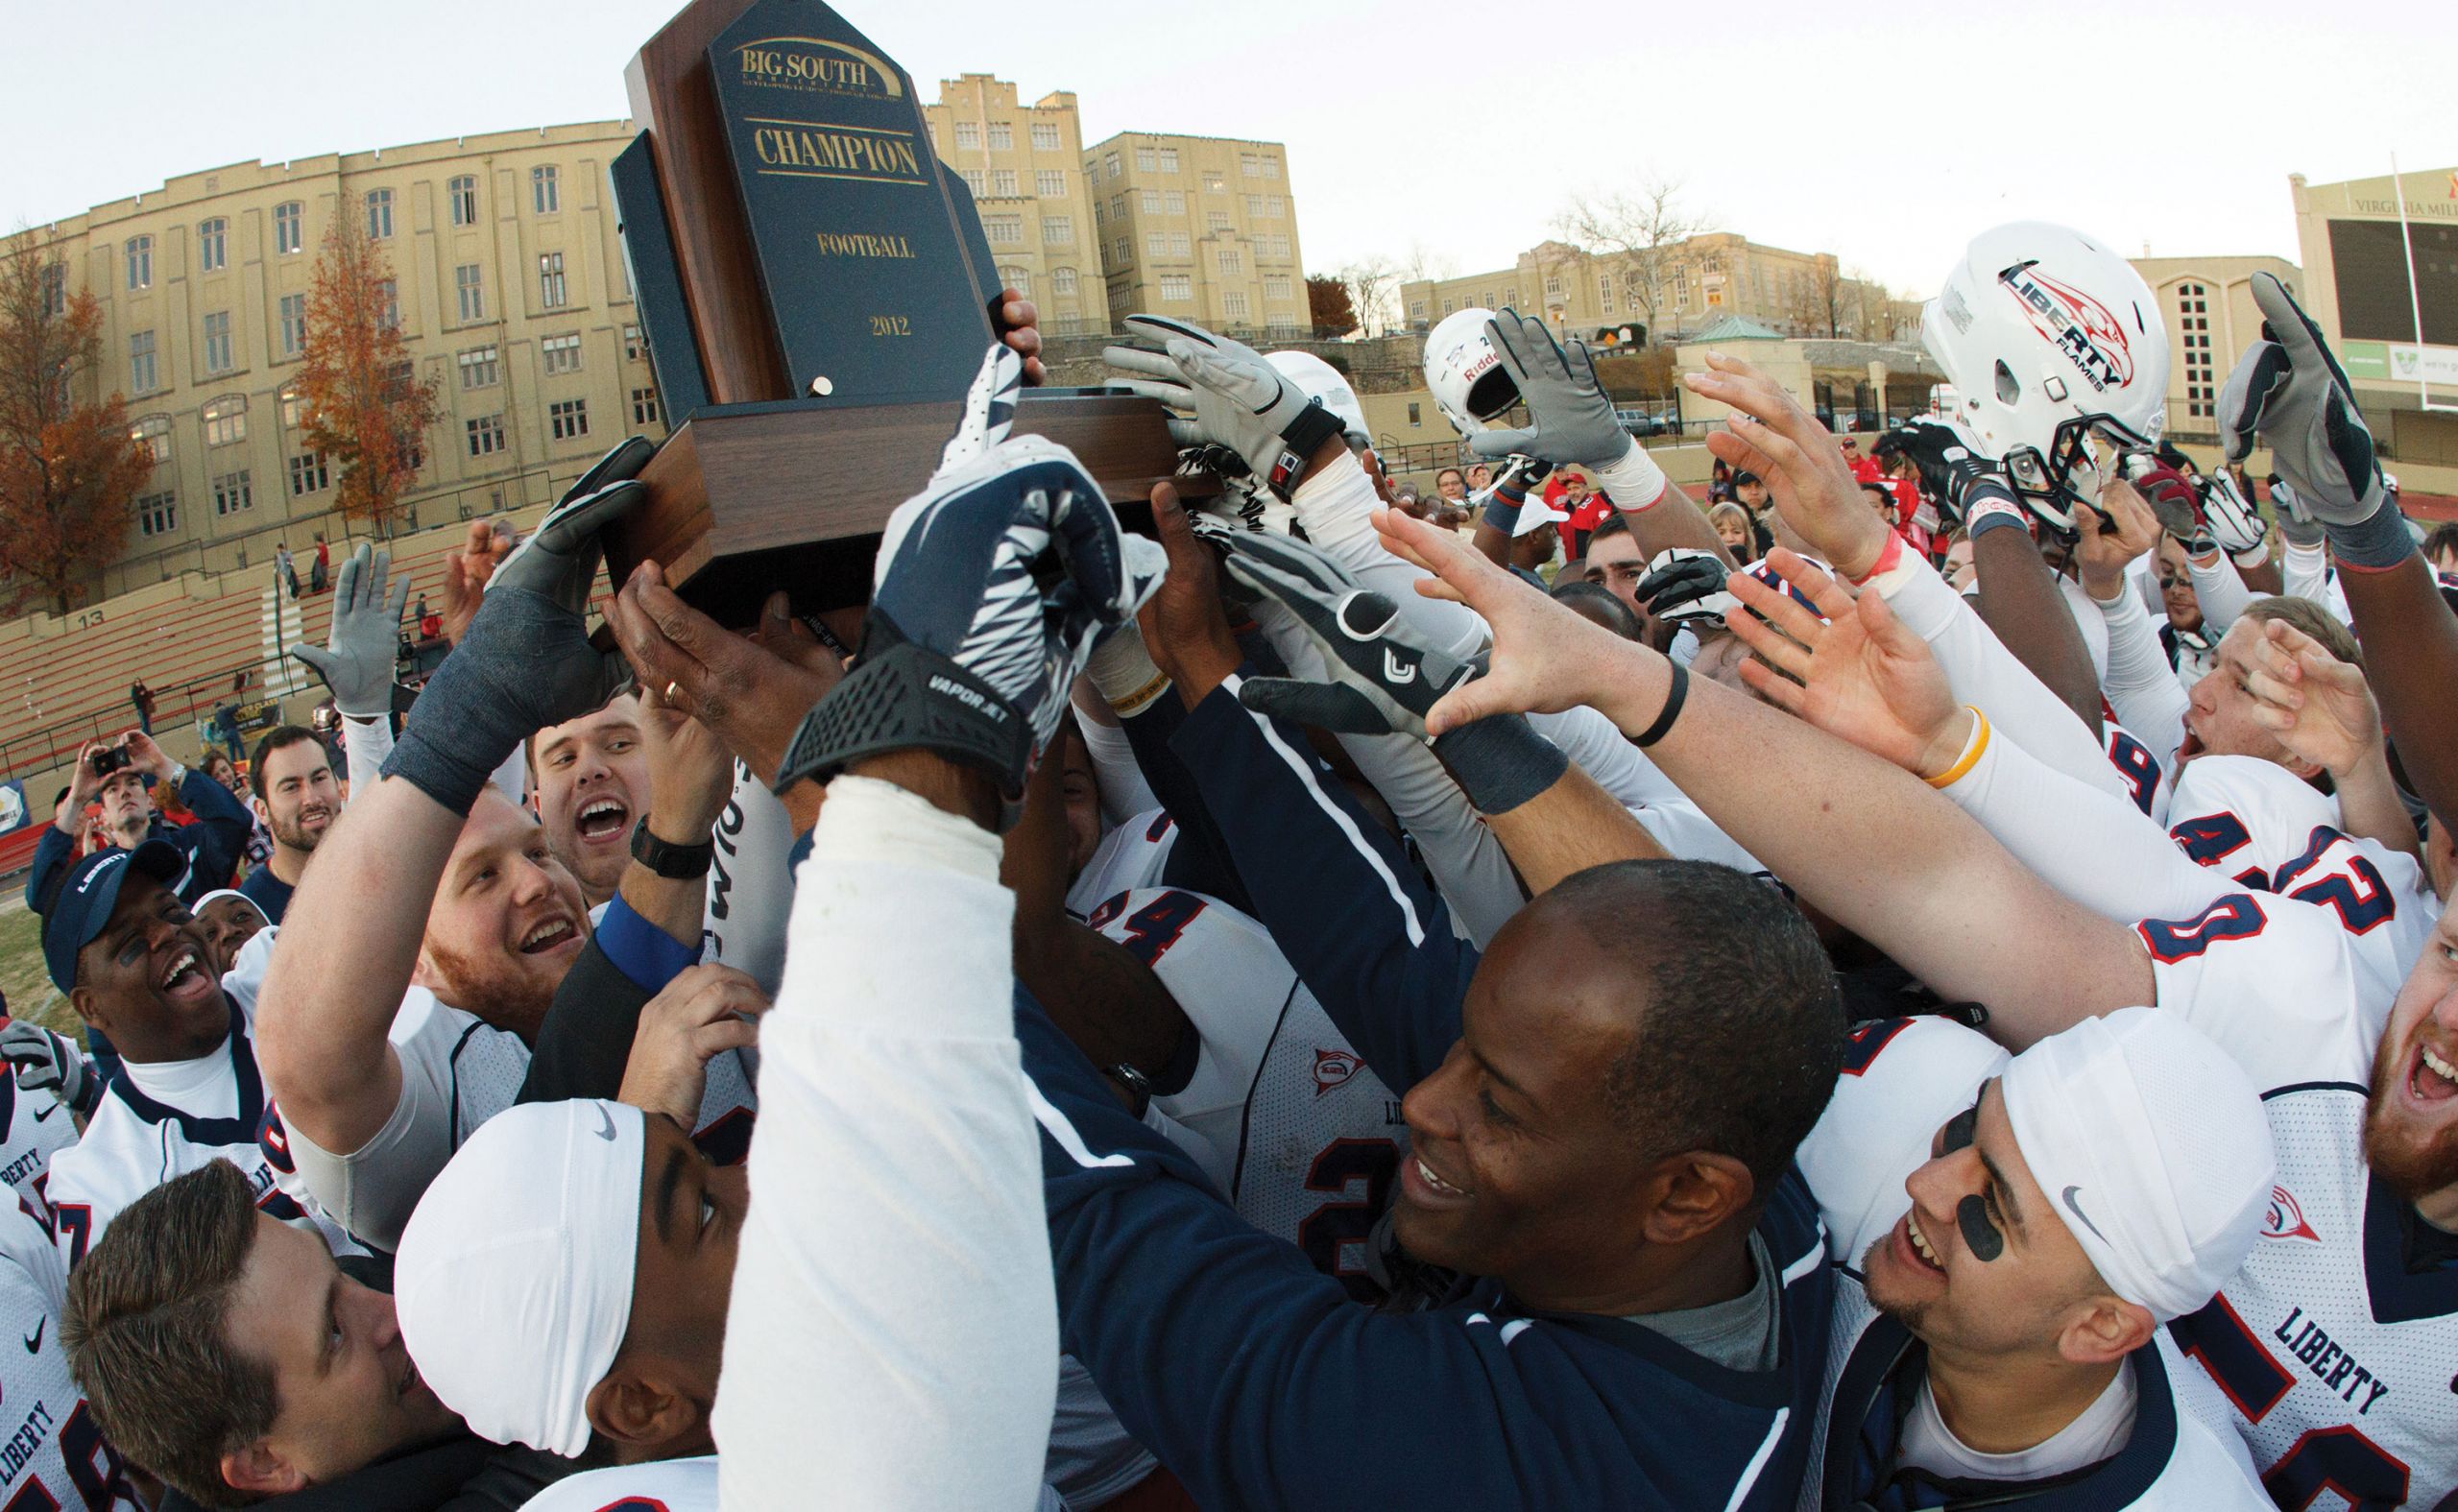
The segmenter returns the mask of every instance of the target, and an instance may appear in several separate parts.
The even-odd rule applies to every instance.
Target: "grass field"
[[[39,931],[40,920],[25,904],[20,889],[12,883],[0,900],[0,993],[5,993],[10,1015],[37,1021],[83,1044],[82,1026],[50,981],[42,959]]]

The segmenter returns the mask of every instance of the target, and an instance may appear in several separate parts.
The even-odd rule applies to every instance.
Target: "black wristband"
[[[630,855],[661,877],[673,880],[689,880],[705,876],[712,865],[715,849],[712,840],[694,845],[676,844],[662,840],[650,831],[648,815],[644,815],[636,825],[630,843]]]
[[[993,775],[1010,799],[1021,793],[1031,751],[1031,732],[1021,713],[992,687],[952,659],[912,642],[901,642],[883,651],[867,650],[858,664],[807,713],[791,742],[772,790],[781,794],[805,778],[825,781],[856,759],[896,750],[924,749]]]
[[[1283,451],[1265,480],[1272,492],[1285,502],[1289,499],[1305,468],[1323,443],[1343,432],[1343,422],[1318,401],[1313,401],[1282,431]]]
[[[1658,715],[1647,730],[1631,737],[1632,743],[1642,749],[1653,746],[1671,731],[1684,705],[1690,679],[1687,668],[1676,660],[1668,662],[1673,672],[1670,689]]]
[[[1435,737],[1431,747],[1449,770],[1477,812],[1489,816],[1508,812],[1544,792],[1560,780],[1570,764],[1566,753],[1537,732],[1523,715],[1498,713],[1472,721]]]

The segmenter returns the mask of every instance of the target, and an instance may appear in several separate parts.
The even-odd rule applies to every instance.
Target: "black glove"
[[[1659,554],[1651,564],[1651,568],[1636,587],[1635,594],[1653,617],[1676,623],[1692,620],[1713,620],[1721,623],[1723,612],[1739,603],[1725,588],[1730,568],[1714,553],[1696,548],[1674,548]]]

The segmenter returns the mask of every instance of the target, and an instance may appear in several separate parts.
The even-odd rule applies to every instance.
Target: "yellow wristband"
[[[1111,701],[1112,710],[1122,718],[1130,717],[1139,712],[1170,687],[1171,680],[1167,674],[1156,671],[1155,676],[1142,687],[1121,699]]]
[[[1960,757],[1946,772],[1924,780],[1934,788],[1942,789],[1950,786],[1969,773],[1985,753],[1990,737],[1990,727],[1986,715],[1974,706],[1966,706],[1975,717],[1975,729]]]

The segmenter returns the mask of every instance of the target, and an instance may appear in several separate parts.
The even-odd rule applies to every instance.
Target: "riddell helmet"
[[[1428,336],[1424,350],[1424,370],[1428,387],[1438,409],[1462,437],[1479,431],[1507,412],[1518,399],[1517,385],[1500,360],[1487,332],[1494,312],[1482,307],[1468,307],[1444,318]]]
[[[1356,446],[1372,444],[1365,417],[1352,386],[1333,366],[1314,354],[1298,350],[1285,350],[1267,353],[1265,360],[1305,394],[1340,419],[1346,438]]]
[[[1978,443],[1978,450],[2004,463],[2011,482],[2032,509],[2055,526],[2071,530],[2073,507],[2097,494],[2094,438],[2116,447],[2150,447],[2162,433],[2171,358],[2167,332],[2145,281],[2119,254],[2076,230],[2046,223],[2012,223],[1974,238],[1939,295],[1923,307],[1922,341],[1953,391],[1950,418]]]

